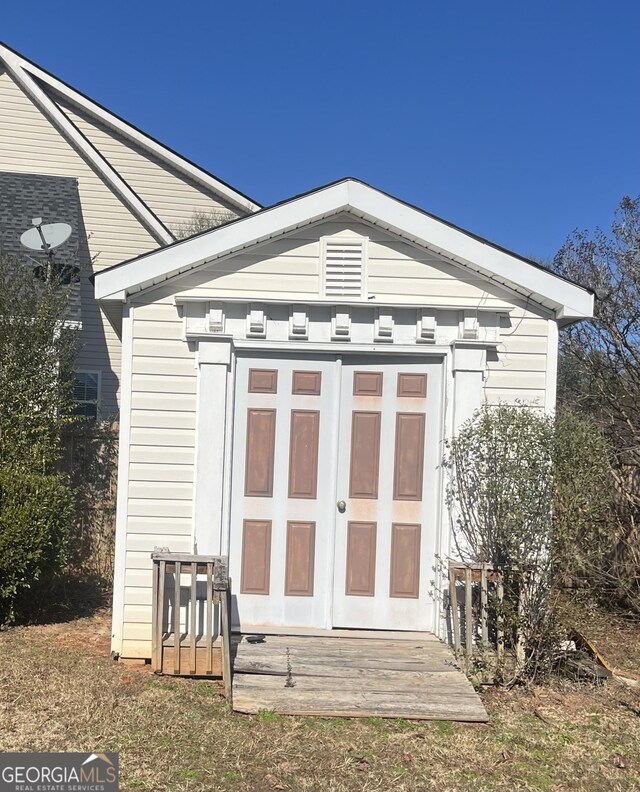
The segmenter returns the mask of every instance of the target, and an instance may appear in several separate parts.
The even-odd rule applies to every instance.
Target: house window
[[[322,270],[323,274],[323,292],[325,296],[330,297],[359,299],[365,296],[365,285],[367,246],[367,237],[349,238],[337,237],[322,237],[321,242]]]
[[[100,390],[100,372],[81,371],[76,372],[72,396],[72,401],[76,404],[75,413],[80,416],[97,419],[99,410]]]

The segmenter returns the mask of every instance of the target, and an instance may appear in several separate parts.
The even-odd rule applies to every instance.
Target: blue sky
[[[551,257],[573,228],[606,227],[621,196],[640,194],[640,4],[636,0],[529,2],[474,2],[349,0],[245,2],[144,0],[40,1],[3,6],[0,37],[12,47],[262,203],[270,204],[349,174],[516,251],[541,258]]]

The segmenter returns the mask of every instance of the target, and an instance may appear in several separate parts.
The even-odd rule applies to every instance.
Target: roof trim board
[[[123,295],[141,291],[183,273],[346,211],[412,243],[430,250],[463,267],[469,269],[551,310],[565,323],[591,317],[593,310],[593,293],[556,274],[435,217],[354,179],[345,179],[227,224],[176,243],[169,247],[148,253],[100,272],[95,278],[96,299],[122,299]]]
[[[91,116],[161,160],[209,191],[214,192],[231,206],[246,212],[254,212],[262,208],[259,204],[186,158],[179,154],[77,90],[0,42],[0,62],[4,63],[10,71],[19,71],[32,81],[46,95],[38,81],[55,91]],[[58,106],[49,98],[53,105]]]

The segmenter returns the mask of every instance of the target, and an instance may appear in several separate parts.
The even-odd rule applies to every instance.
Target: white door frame
[[[425,346],[385,344],[357,345],[341,342],[326,344],[312,344],[302,341],[279,343],[276,347],[268,342],[250,339],[237,339],[200,332],[189,337],[198,344],[196,363],[198,373],[193,533],[194,547],[199,552],[229,553],[230,533],[231,483],[234,389],[234,369],[237,350],[266,354],[281,353],[320,355],[324,353],[336,356],[379,354],[399,356],[442,358],[443,402],[441,412],[441,442],[453,436],[458,427],[482,404],[487,349],[492,348],[490,343],[456,340],[450,343]],[[441,492],[438,501],[440,511],[436,543],[438,556],[445,562],[451,553],[451,523],[453,518],[446,504],[444,475],[440,470],[438,486]],[[432,622],[434,632],[442,636],[446,633],[443,621],[441,597],[436,597]],[[212,465],[222,473],[222,487],[211,489]],[[216,403],[221,383],[223,396],[219,409],[211,410],[207,406]],[[435,586],[442,592],[442,570],[436,569]],[[207,366],[221,366],[217,376],[212,376],[203,370]],[[331,618],[331,604],[327,608],[327,624]],[[220,442],[212,444],[212,437],[222,438]]]

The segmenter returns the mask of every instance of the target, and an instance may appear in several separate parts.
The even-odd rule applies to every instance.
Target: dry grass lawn
[[[108,614],[104,613],[65,624],[13,629],[0,634],[0,751],[119,751],[122,789],[154,791],[211,790],[372,790],[538,790],[640,790],[640,692],[614,684],[602,689],[567,685],[561,688],[487,693],[484,698],[492,720],[486,725],[367,720],[335,720],[284,718],[265,711],[257,716],[229,715],[216,683],[155,677],[146,670],[127,667],[108,658]],[[634,643],[639,645],[640,629],[635,626]]]

